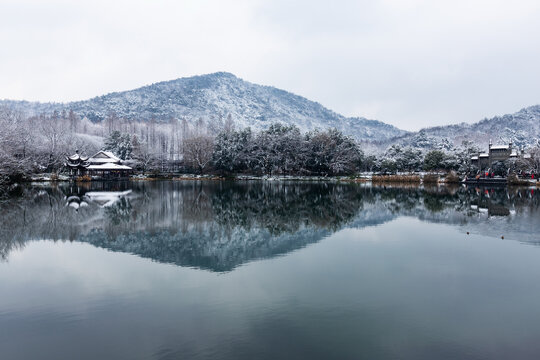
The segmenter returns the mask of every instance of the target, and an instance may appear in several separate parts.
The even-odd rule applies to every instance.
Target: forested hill
[[[315,129],[336,128],[358,140],[372,143],[366,149],[382,151],[394,144],[424,149],[459,147],[464,140],[473,142],[484,149],[491,138],[494,143],[505,143],[511,140],[518,146],[527,148],[535,145],[540,137],[540,105],[528,107],[513,114],[498,116],[471,124],[460,124],[427,128],[417,132],[407,132],[385,123],[360,117],[347,118],[303,97],[273,87],[254,84],[243,80],[230,73],[219,72],[211,74],[189,77],[158,83],[132,90],[107,94],[87,100],[68,103],[45,103],[22,101],[0,100],[0,106],[4,105],[22,111],[28,115],[52,114],[55,110],[59,112],[72,110],[82,118],[86,117],[94,122],[100,122],[111,116],[138,121],[148,121],[154,119],[159,122],[168,122],[172,119],[186,119],[190,124],[201,118],[210,124],[215,123],[217,128],[230,115],[239,128],[250,127],[255,130],[267,129],[272,123],[295,125],[303,132]]]
[[[347,118],[303,97],[273,87],[254,84],[243,80],[229,73],[219,72],[211,74],[184,78],[158,83],[132,90],[108,94],[87,100],[68,103],[43,103],[5,100],[0,103],[25,112],[29,115],[34,115],[72,109],[79,116],[98,122],[113,114],[120,118],[145,121],[153,119],[164,122],[173,119],[186,119],[189,123],[201,118],[209,122],[222,121],[229,116],[241,127],[250,127],[255,130],[265,129],[272,123],[294,124],[302,131],[334,127],[359,140],[382,141],[406,134],[403,130],[376,120],[369,120],[361,117]]]
[[[535,105],[523,109],[515,113],[498,116],[471,124],[464,123],[453,125],[427,128],[415,133],[408,133],[390,141],[386,141],[382,143],[382,147],[388,146],[396,143],[405,146],[409,146],[428,149],[435,148],[444,148],[445,146],[460,146],[463,141],[469,141],[483,149],[487,148],[490,139],[496,144],[505,144],[511,141],[518,147],[522,147],[526,149],[538,145],[540,137],[540,105]]]

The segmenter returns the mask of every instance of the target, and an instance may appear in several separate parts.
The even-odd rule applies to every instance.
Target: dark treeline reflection
[[[112,250],[131,253],[158,261],[219,271],[228,271],[247,261],[276,256],[301,248],[345,227],[359,228],[381,224],[401,216],[411,216],[426,221],[452,224],[465,227],[467,231],[529,242],[538,241],[540,198],[535,190],[527,189],[426,188],[371,187],[354,184],[262,182],[179,182],[153,182],[68,184],[27,187],[24,191],[24,196],[11,199],[2,204],[0,212],[0,256],[7,260],[11,251],[23,246],[27,241],[43,239],[81,241]]]

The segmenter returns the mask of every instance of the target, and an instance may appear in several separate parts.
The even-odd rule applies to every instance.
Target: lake
[[[249,359],[540,359],[540,196],[536,189],[514,188],[377,187],[364,184],[277,182],[230,182],[164,181],[42,185],[25,186],[23,196],[0,203],[0,359]]]

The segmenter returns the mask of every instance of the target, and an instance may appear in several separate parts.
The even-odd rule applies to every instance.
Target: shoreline
[[[335,182],[358,183],[370,183],[373,185],[390,185],[394,184],[411,185],[424,185],[428,186],[447,185],[447,186],[456,185],[478,186],[482,187],[495,185],[489,182],[457,181],[454,179],[448,181],[439,174],[413,174],[391,175],[377,175],[370,173],[345,176],[317,176],[295,175],[265,175],[261,176],[251,175],[245,175],[229,176],[188,174],[152,175],[134,175],[126,178],[108,179],[95,179],[80,181],[64,175],[54,176],[50,174],[41,174],[32,176],[27,180],[20,183],[59,183],[63,182],[86,183],[102,181],[287,181],[310,182]],[[507,181],[501,181],[497,182],[496,186],[521,187],[540,187],[540,181],[529,179],[523,179],[518,183],[510,183]]]

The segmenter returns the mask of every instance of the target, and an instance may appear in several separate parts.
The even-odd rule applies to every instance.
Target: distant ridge
[[[384,142],[382,146],[387,146],[391,143],[397,143],[404,146],[411,146],[421,148],[442,148],[445,143],[452,146],[458,146],[464,141],[470,141],[482,148],[487,148],[490,139],[495,144],[505,144],[512,141],[515,146],[519,148],[527,148],[539,145],[540,135],[540,105],[534,105],[520,110],[516,113],[504,115],[482,120],[472,124],[463,123],[459,124],[426,128],[417,132],[405,134],[389,141]]]

